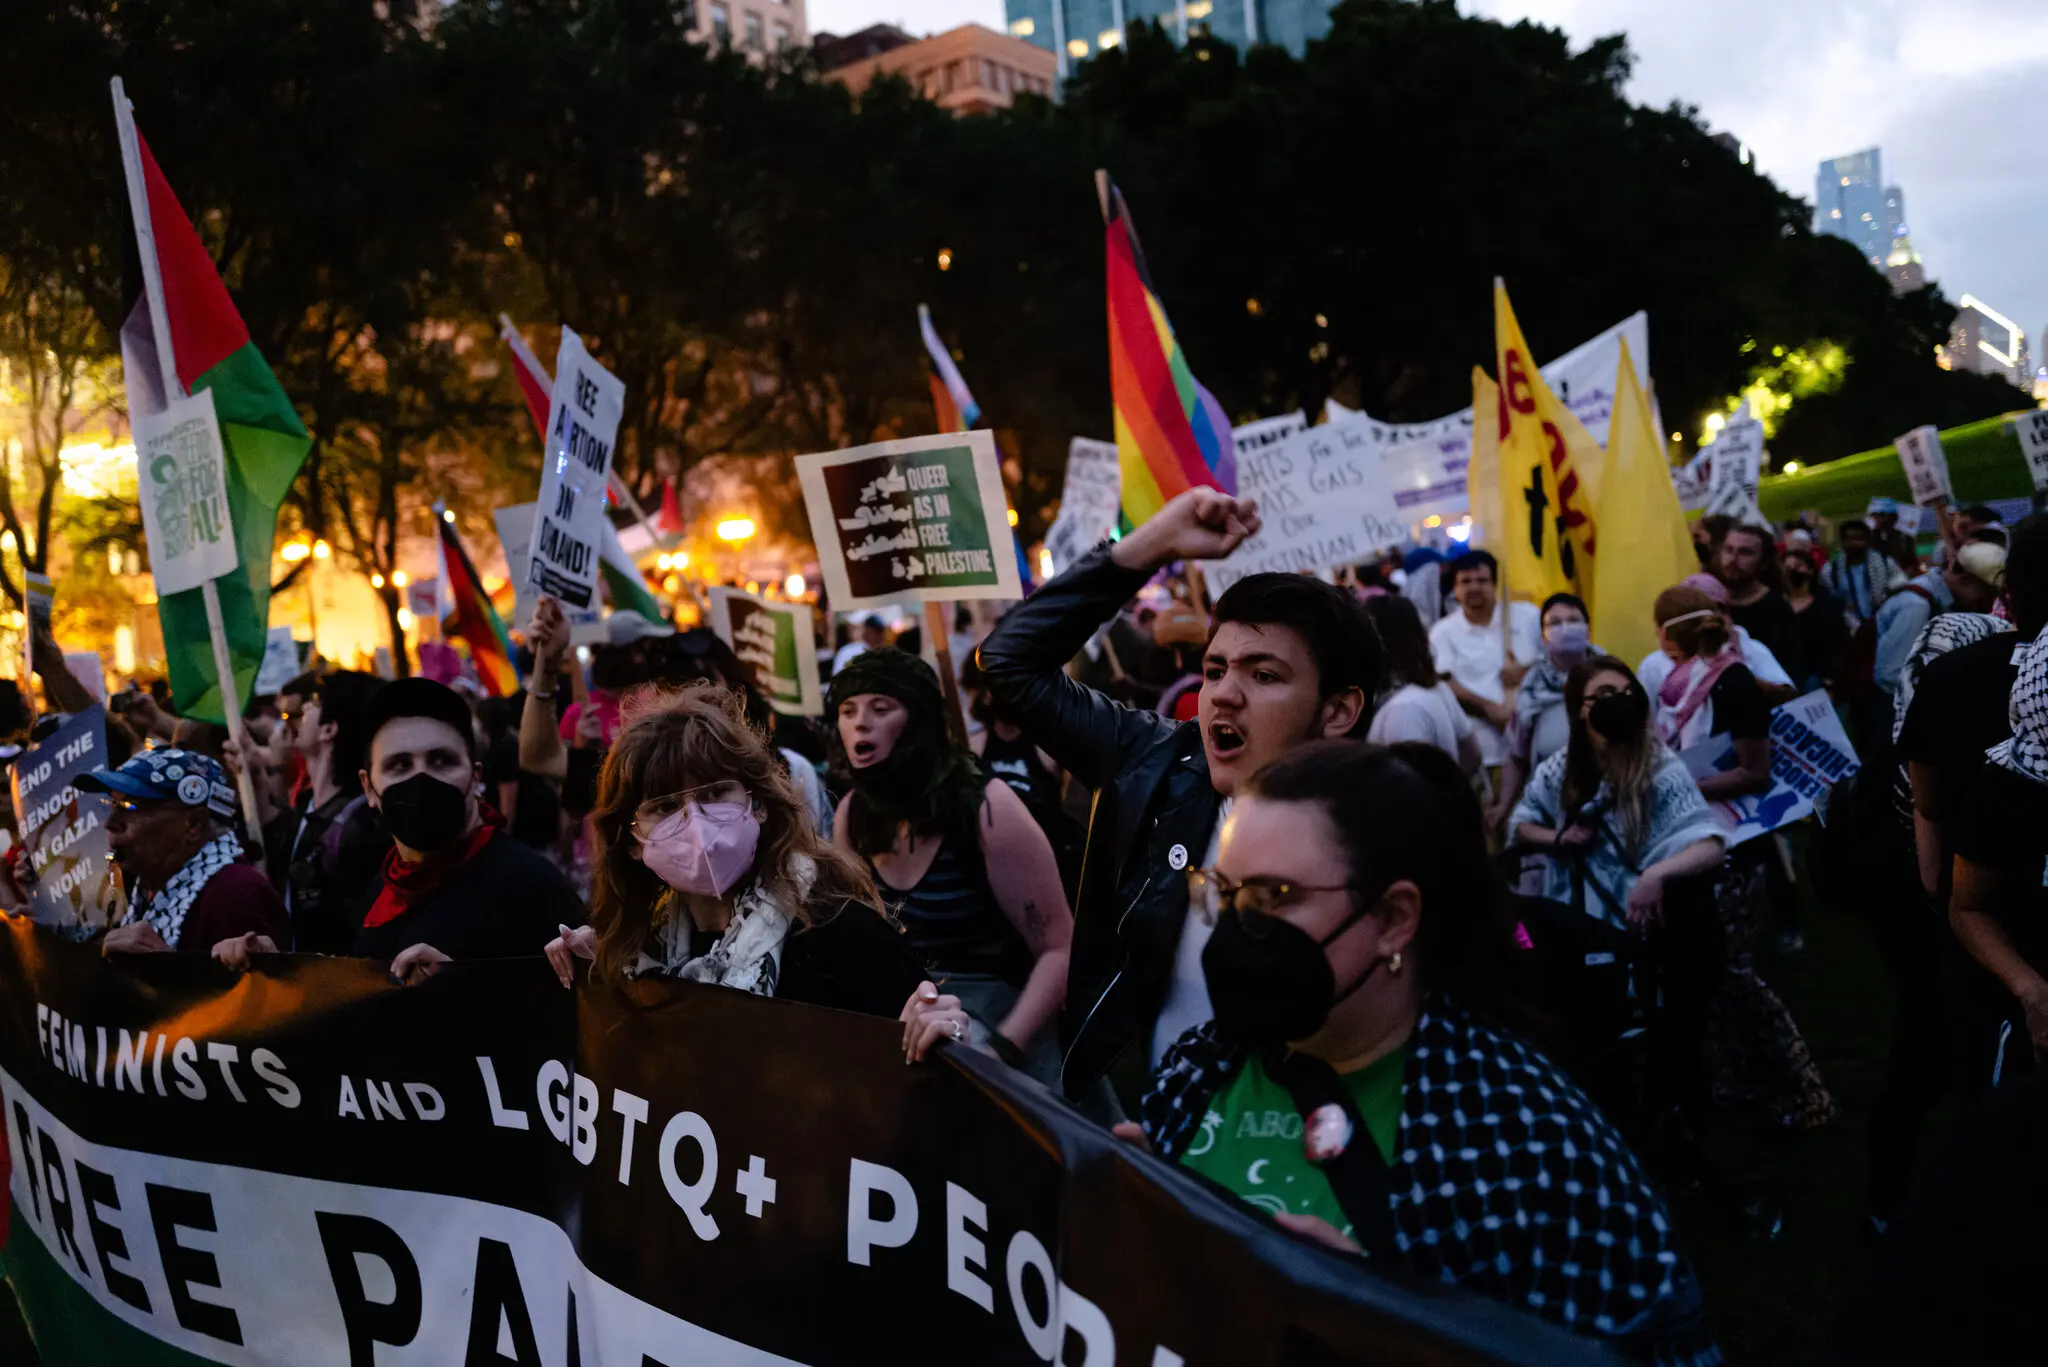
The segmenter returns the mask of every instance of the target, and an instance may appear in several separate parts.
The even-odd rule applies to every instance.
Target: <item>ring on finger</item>
[[[956,1019],[952,1024],[951,1034],[953,1039],[957,1042],[964,1037],[964,1023]]]

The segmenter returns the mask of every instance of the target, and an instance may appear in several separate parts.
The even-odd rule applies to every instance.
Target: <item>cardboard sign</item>
[[[1824,690],[1817,690],[1776,708],[1771,715],[1771,787],[1763,792],[1710,804],[1726,831],[1725,842],[1730,848],[1805,818],[1822,808],[1832,785],[1858,772],[1861,764]],[[1697,778],[1737,768],[1733,739],[1723,734],[1681,752],[1680,757]]]
[[[576,332],[564,326],[556,366],[539,497],[527,553],[526,574],[516,581],[560,599],[572,625],[602,616],[597,586],[607,491],[618,427],[623,409],[624,385],[589,356]]]
[[[1913,502],[1926,507],[1952,497],[1952,486],[1937,427],[1924,425],[1896,438],[1895,445],[1909,482]]]
[[[1075,437],[1071,442],[1058,515],[1046,535],[1045,544],[1056,573],[1065,571],[1115,530],[1121,506],[1121,480],[1117,446],[1113,443]]]
[[[2019,415],[2015,420],[2015,432],[2021,446],[2036,491],[2048,491],[2048,410],[2037,410]]]
[[[286,684],[300,673],[298,646],[289,626],[272,626],[267,632],[265,649],[252,692],[257,696],[274,695],[280,692]]]
[[[713,632],[730,646],[746,668],[751,682],[776,711],[788,715],[822,715],[822,693],[809,604],[774,603],[726,586],[710,588],[709,617]]]
[[[888,602],[1022,597],[1017,558],[993,435],[979,430],[885,442],[849,450],[802,456],[796,460],[825,585],[834,608],[843,612]]]
[[[152,572],[160,595],[165,596],[191,589],[237,569],[238,553],[229,516],[225,486],[225,453],[211,390],[202,390],[157,412],[135,414],[131,423],[138,460],[138,491]]]
[[[1238,458],[1238,496],[1257,500],[1262,528],[1227,558],[1202,565],[1211,595],[1220,595],[1238,580],[1252,573],[1314,571],[1357,562],[1408,538],[1408,527],[1382,469],[1380,443],[1360,424],[1306,429],[1259,453]]]
[[[111,801],[106,794],[80,792],[71,785],[78,776],[107,765],[104,710],[98,706],[69,716],[52,733],[23,752],[11,767],[13,803],[33,876],[29,911],[34,920],[59,927],[102,928],[118,915],[122,898],[112,879],[112,865],[104,825]]]

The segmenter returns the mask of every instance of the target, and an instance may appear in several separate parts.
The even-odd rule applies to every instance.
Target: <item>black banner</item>
[[[1129,1150],[1022,1077],[967,1049],[908,1068],[894,1024],[692,985],[649,983],[565,993],[540,960],[453,965],[422,987],[397,988],[374,963],[289,956],[242,977],[204,960],[166,953],[115,959],[14,918],[0,932],[0,1098],[11,1161],[12,1226],[3,1257],[50,1367],[106,1362],[684,1367],[688,1364],[939,1362],[1085,1365],[1586,1363],[1606,1360],[1599,1346],[1449,1288],[1410,1286],[1292,1237],[1190,1175]]]

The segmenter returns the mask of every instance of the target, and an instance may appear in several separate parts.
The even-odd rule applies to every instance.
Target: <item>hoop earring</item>
[[[1390,976],[1399,977],[1403,966],[1401,951],[1395,951],[1389,958],[1387,967]]]

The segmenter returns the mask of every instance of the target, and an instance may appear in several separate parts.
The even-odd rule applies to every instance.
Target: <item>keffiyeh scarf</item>
[[[206,884],[216,873],[240,860],[243,850],[235,833],[229,830],[200,848],[139,910],[139,918],[153,926],[168,946],[176,947],[189,911]]]
[[[1643,1360],[1700,1367],[1720,1362],[1695,1276],[1680,1252],[1665,1205],[1610,1122],[1553,1063],[1515,1037],[1498,1032],[1440,998],[1426,1008],[1411,1039],[1399,1127],[1388,1171],[1396,1253],[1417,1274],[1464,1286],[1583,1334],[1618,1340]],[[1159,1157],[1176,1162],[1211,1116],[1210,1102],[1225,1090],[1248,1055],[1222,1037],[1212,1022],[1185,1033],[1166,1055],[1139,1107],[1144,1130]]]
[[[1950,612],[1934,615],[1915,640],[1899,676],[1891,734],[1895,750],[1919,680],[1933,661],[1948,653],[1996,634],[2013,630],[2010,624],[1996,617],[1984,614]],[[1907,765],[1902,761],[1893,766],[1891,796],[1893,813],[1908,830],[1912,827],[1914,807]]]
[[[2027,647],[2009,699],[2009,718],[2013,733],[2011,737],[1986,751],[1987,760],[2039,784],[2048,785],[2048,646],[2048,632]]]
[[[717,985],[772,998],[779,982],[782,955],[793,917],[762,881],[757,879],[735,900],[727,927],[709,949],[697,955],[691,949],[693,923],[677,897],[671,897],[656,931],[655,953],[643,953],[635,966],[634,976],[657,976]],[[800,895],[806,894],[815,878],[815,867],[807,857],[791,870]]]

